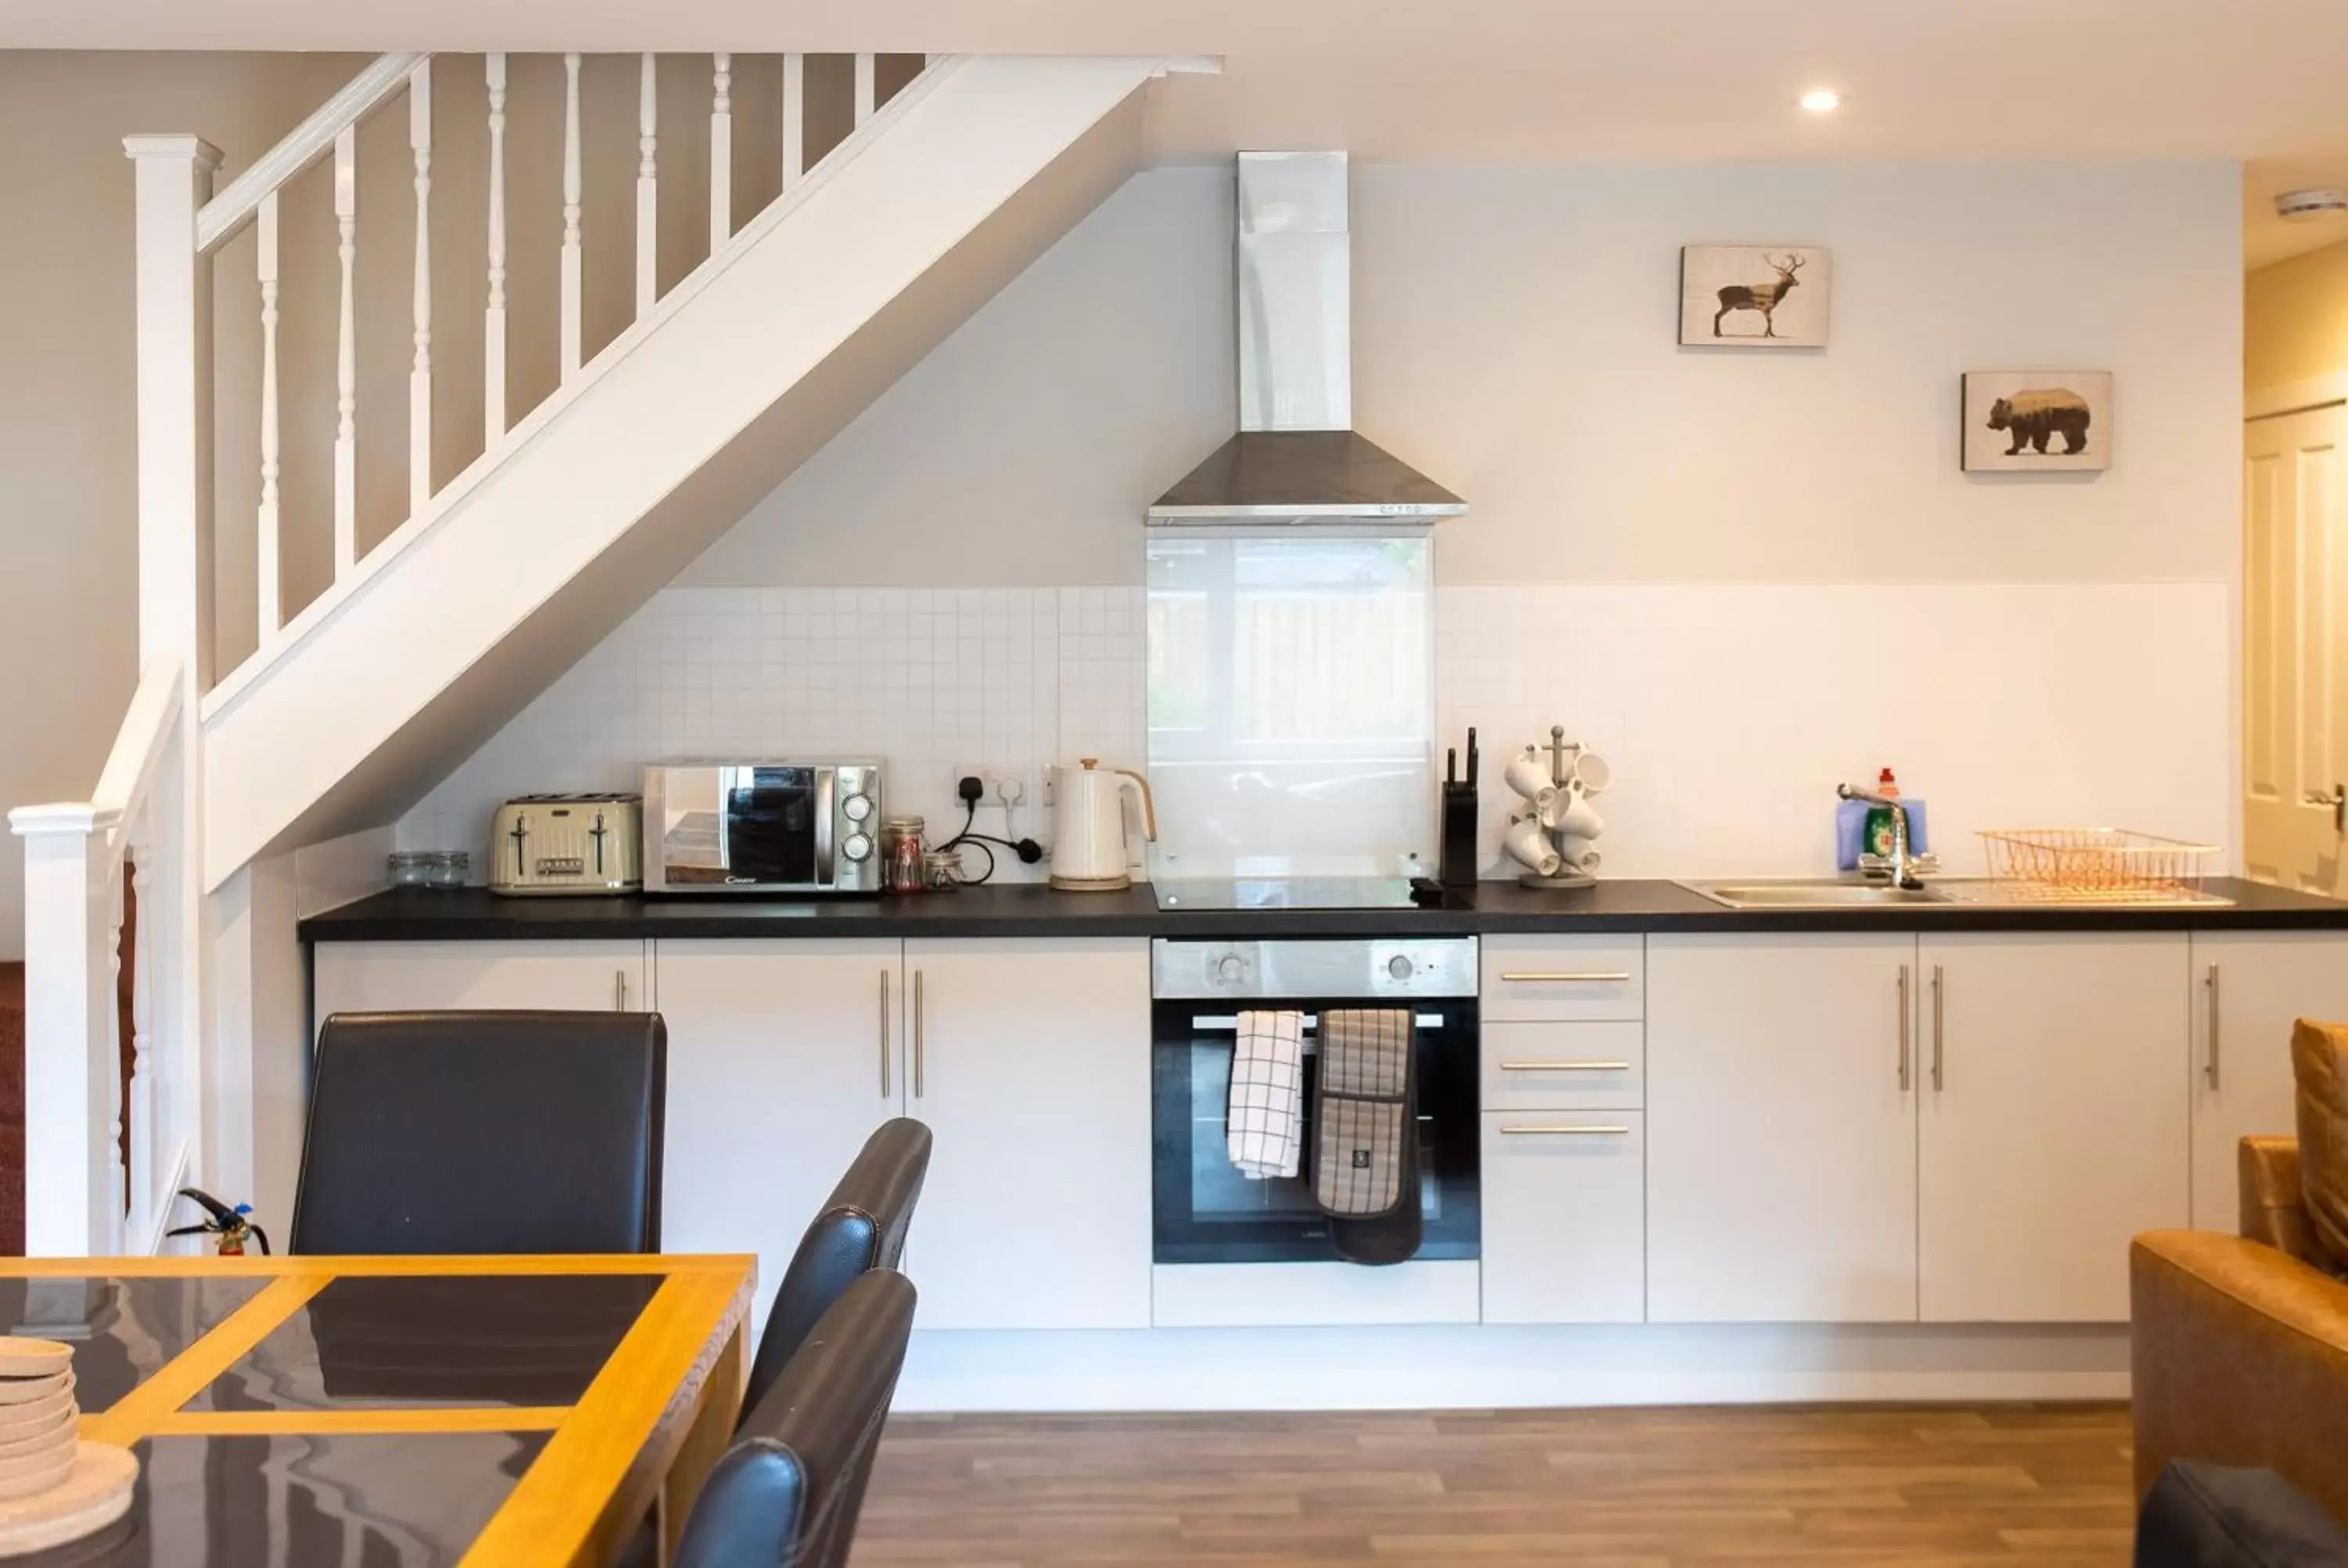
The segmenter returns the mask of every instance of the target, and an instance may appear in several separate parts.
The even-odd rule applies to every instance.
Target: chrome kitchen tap
[[[1905,890],[1920,890],[1923,885],[1914,874],[1911,864],[1909,813],[1902,801],[1845,784],[1838,785],[1838,794],[1840,799],[1859,801],[1889,810],[1892,816],[1893,836],[1890,870],[1893,886]]]

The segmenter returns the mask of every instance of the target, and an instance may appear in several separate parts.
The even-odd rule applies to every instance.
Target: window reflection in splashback
[[[1161,834],[1152,874],[1161,879],[1242,876],[1395,876],[1412,872],[1411,857],[1432,856],[1432,541],[1424,535],[1344,534],[1317,528],[1273,535],[1185,529],[1152,533],[1148,547],[1146,648],[1150,777],[1158,801]]]

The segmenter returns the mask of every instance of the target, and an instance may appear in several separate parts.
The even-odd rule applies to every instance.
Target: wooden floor
[[[2128,1562],[2133,1507],[2124,1408],[2003,1406],[1101,1417],[896,1417],[888,1427],[859,1535],[853,1568],[950,1563],[964,1568],[1167,1563],[1253,1568],[1310,1564],[1575,1564],[1577,1568],[1653,1568],[1753,1563],[2115,1568]]]

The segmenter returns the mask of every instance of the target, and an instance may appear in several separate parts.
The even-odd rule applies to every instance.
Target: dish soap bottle
[[[1887,806],[1869,804],[1865,820],[1862,834],[1862,843],[1865,853],[1889,858],[1893,852],[1896,840],[1896,830],[1893,812]],[[1888,766],[1880,769],[1876,794],[1887,799],[1898,799],[1900,792],[1892,769]]]

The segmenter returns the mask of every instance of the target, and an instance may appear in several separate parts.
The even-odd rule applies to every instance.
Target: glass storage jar
[[[431,853],[428,885],[438,889],[461,889],[467,885],[469,863],[469,852],[458,850],[444,850]]]
[[[959,856],[954,850],[932,849],[922,856],[922,876],[926,890],[933,892],[954,891],[963,885],[963,871]]]
[[[922,862],[924,852],[925,819],[915,815],[885,818],[882,826],[883,886],[890,893],[908,894],[924,891]]]
[[[390,885],[395,887],[417,887],[429,886],[434,852],[408,850],[393,852],[386,857]]]

